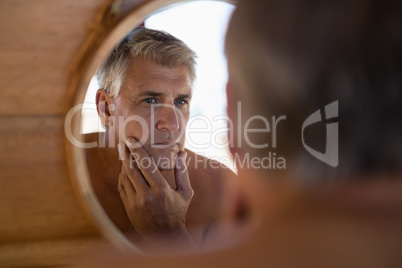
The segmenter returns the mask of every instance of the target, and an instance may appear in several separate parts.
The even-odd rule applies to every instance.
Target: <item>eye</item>
[[[176,102],[175,103],[180,105],[184,105],[188,103],[189,102],[183,99],[178,99],[174,101]]]
[[[156,100],[153,98],[147,98],[143,100],[145,103],[150,103],[148,104],[156,103]]]

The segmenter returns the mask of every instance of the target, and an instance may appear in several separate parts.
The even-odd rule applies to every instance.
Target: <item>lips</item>
[[[177,144],[179,143],[174,142],[166,141],[164,142],[160,142],[152,144],[151,147],[162,148],[172,148],[179,145]]]

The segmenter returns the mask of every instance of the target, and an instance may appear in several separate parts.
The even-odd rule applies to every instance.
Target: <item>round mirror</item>
[[[93,55],[76,84],[77,89],[73,107],[67,115],[65,125],[72,170],[77,188],[88,211],[106,237],[123,250],[135,250],[139,252],[152,253],[156,244],[164,244],[165,249],[177,244],[181,248],[200,248],[219,237],[224,230],[225,220],[233,212],[234,166],[228,148],[226,102],[225,92],[227,75],[223,46],[226,27],[235,6],[229,1],[199,1],[180,3],[176,1],[150,1],[126,16],[106,37]],[[152,29],[151,34],[179,40],[181,48],[196,53],[196,78],[192,79],[191,70],[184,63],[169,65],[141,56],[131,61],[120,77],[120,91],[115,96],[102,86],[102,78],[96,76],[96,71],[109,56],[114,47],[133,29],[142,32]],[[150,165],[141,165],[142,159],[152,159]],[[163,166],[163,156],[169,154],[166,167]],[[128,142],[130,137],[136,139],[132,145]],[[153,115],[149,118],[145,116],[148,111]],[[181,162],[186,168],[178,167]]]

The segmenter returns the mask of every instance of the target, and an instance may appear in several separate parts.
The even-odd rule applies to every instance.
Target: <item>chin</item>
[[[170,170],[175,168],[178,151],[177,150],[167,149],[150,149],[152,150],[148,153],[153,159],[159,170]]]

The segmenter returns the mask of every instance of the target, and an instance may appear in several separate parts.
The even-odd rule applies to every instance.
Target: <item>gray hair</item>
[[[171,35],[166,32],[148,29],[144,27],[138,27],[125,36],[116,46],[98,69],[97,73],[97,77],[100,88],[104,89],[110,96],[114,97],[118,96],[121,84],[121,79],[124,73],[130,64],[134,64],[138,60],[142,59],[149,60],[166,67],[185,66],[189,71],[191,82],[194,82],[196,76],[195,71],[196,59],[196,53],[189,48],[184,42]]]

